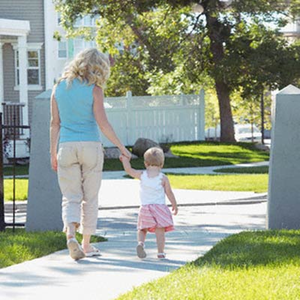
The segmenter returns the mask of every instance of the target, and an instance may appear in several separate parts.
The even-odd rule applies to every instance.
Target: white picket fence
[[[106,113],[110,122],[118,136],[125,145],[133,145],[137,139],[141,137],[151,139],[159,143],[164,142],[194,141],[198,140],[200,141],[205,139],[205,112],[204,89],[197,95],[181,95],[159,96],[133,96],[128,91],[125,97],[121,97],[105,98]],[[102,135],[102,140],[105,147],[114,146]]]

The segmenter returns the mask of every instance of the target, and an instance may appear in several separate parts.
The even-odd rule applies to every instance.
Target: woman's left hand
[[[51,166],[54,171],[57,172],[57,158],[56,153],[55,155],[51,155]]]

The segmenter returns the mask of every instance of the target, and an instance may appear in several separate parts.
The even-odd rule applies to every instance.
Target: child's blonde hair
[[[148,166],[155,166],[160,167],[162,168],[164,164],[164,154],[162,149],[157,147],[151,147],[153,148],[149,148],[144,154],[144,161],[147,167]]]
[[[82,51],[78,53],[72,61],[66,66],[62,75],[58,82],[66,79],[68,86],[76,78],[88,85],[94,84],[98,86],[103,88],[110,75],[110,62],[108,57],[104,54],[99,51],[95,48],[91,48]]]

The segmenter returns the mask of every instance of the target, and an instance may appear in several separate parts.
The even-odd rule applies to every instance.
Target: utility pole
[[[260,107],[261,105],[261,134],[262,134],[261,138],[261,142],[264,146],[264,91],[262,91],[261,96]]]

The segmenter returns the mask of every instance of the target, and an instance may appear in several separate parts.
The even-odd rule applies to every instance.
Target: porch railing
[[[7,102],[3,102],[5,103],[2,103],[3,107],[3,125],[8,126],[8,127],[4,129],[4,136],[9,139],[12,139],[13,135],[15,135],[16,139],[20,138],[21,134],[22,136],[24,132],[24,130],[21,126],[23,125],[23,107],[26,105],[22,103]],[[13,127],[18,125],[18,128]]]

